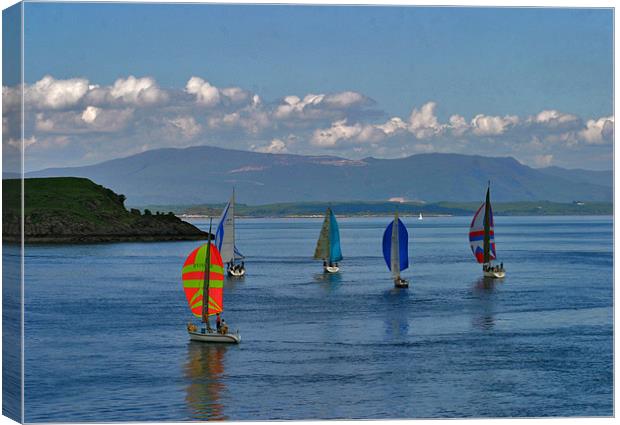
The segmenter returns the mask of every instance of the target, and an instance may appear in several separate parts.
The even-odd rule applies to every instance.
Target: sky
[[[556,165],[570,168],[611,169],[613,154],[613,14],[611,9],[297,6],[162,4],[26,3],[24,10],[25,141],[27,169],[90,164],[158,148],[209,145],[262,152],[335,155],[351,158],[375,157],[392,158],[427,152],[449,152],[513,157],[532,167]],[[17,147],[18,134],[10,117],[19,110],[19,74],[3,69],[3,135]]]

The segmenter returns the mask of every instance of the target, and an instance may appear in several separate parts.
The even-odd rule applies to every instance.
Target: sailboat
[[[223,343],[239,343],[241,339],[238,331],[234,334],[228,332],[228,327],[223,321],[220,329],[216,332],[210,329],[209,316],[220,315],[223,311],[223,283],[224,279],[222,259],[218,249],[209,238],[209,242],[193,250],[187,258],[183,266],[182,273],[183,287],[190,309],[194,316],[201,319],[202,324],[200,329],[192,323],[188,323],[187,330],[192,341]],[[204,303],[204,294],[207,294],[208,303]],[[211,223],[208,233],[211,237]]]
[[[238,250],[235,244],[235,216],[234,212],[235,206],[235,194],[234,189],[230,200],[224,208],[218,225],[216,231],[215,240],[215,244],[219,251],[222,257],[222,261],[227,265],[227,274],[231,277],[243,277],[245,274],[245,266],[243,261],[244,257]],[[241,259],[241,263],[236,262]]]
[[[502,278],[506,275],[502,262],[501,265],[493,265],[491,261],[497,258],[494,236],[494,230],[492,209],[490,201],[490,182],[487,190],[485,202],[479,207],[472,220],[469,233],[470,247],[478,263],[483,264],[483,271],[484,277],[497,278]]]
[[[421,212],[419,214],[418,220],[423,220],[423,216]]]
[[[408,252],[408,232],[403,222],[398,217],[398,213],[395,213],[394,219],[386,228],[383,237],[383,254],[388,268],[392,273],[394,280],[395,287],[400,288],[408,288],[408,282],[400,276],[400,272],[409,267]]]
[[[339,271],[338,262],[342,260],[342,255],[340,245],[339,228],[335,216],[330,208],[328,206],[314,254],[314,259],[322,259],[324,272],[329,273],[335,273]]]

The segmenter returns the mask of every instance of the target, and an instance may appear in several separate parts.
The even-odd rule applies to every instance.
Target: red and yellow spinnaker
[[[207,254],[207,247],[210,246],[210,253],[208,301],[208,315],[213,315],[223,311],[223,293],[224,269],[222,259],[218,250],[213,244],[209,243],[196,248],[187,258],[182,269],[182,276],[184,291],[190,308],[193,314],[198,318],[202,318],[203,294],[203,289],[205,274],[205,266]]]

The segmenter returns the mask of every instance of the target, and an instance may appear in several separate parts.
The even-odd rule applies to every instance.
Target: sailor
[[[325,259],[323,262],[323,267],[326,268],[327,267],[327,263]]]
[[[221,330],[220,332],[222,335],[226,335],[228,332],[228,326],[224,320],[222,319]]]
[[[242,271],[244,268],[244,261],[241,261],[241,266],[240,267]]]
[[[500,265],[500,270],[501,270],[505,269],[503,267],[503,262],[501,262]]]
[[[219,312],[218,314],[217,312],[216,317],[216,324],[217,332],[219,333],[221,330],[222,324],[222,320]]]

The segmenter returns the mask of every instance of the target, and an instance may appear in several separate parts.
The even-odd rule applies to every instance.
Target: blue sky
[[[589,168],[611,168],[611,145],[608,126],[599,119],[612,116],[613,15],[610,9],[347,7],[103,4],[25,4],[25,80],[31,86],[49,75],[56,81],[84,78],[91,85],[110,86],[131,76],[150,79],[165,93],[156,112],[165,120],[191,116],[195,122],[186,145],[207,143],[238,148],[267,150],[275,139],[285,144],[279,151],[298,153],[324,153],[348,156],[399,156],[425,151],[450,151],[510,155],[530,165],[558,165]],[[239,119],[239,132],[228,127],[225,133],[208,123],[217,107],[199,113],[189,110],[187,83],[194,76],[217,88],[235,87],[260,97],[262,108],[275,110],[288,95],[304,99],[307,94],[358,93],[367,101],[344,105],[336,114],[332,103],[328,113],[297,117],[300,122],[261,124],[259,131],[249,131]],[[63,137],[58,157],[47,150],[47,163],[38,159],[34,141],[32,155],[35,166],[80,164],[136,152],[146,134],[131,124],[149,114],[133,107],[131,122],[114,135],[101,132],[73,131],[66,125],[43,134],[33,126],[32,134],[38,142],[49,136]],[[404,126],[397,122],[398,131],[387,132],[388,143],[374,136],[355,142],[391,118],[402,118]],[[86,107],[122,109],[120,103],[88,105],[84,99],[75,105],[76,112],[84,113]],[[451,116],[462,117],[470,128],[461,132],[449,126]],[[166,136],[149,133],[150,147],[167,147]],[[128,145],[102,149],[105,139],[120,136]],[[556,130],[561,120],[564,136],[540,129],[552,119]],[[72,106],[66,105],[40,111],[49,119]],[[235,114],[230,102],[218,104],[219,114]],[[557,111],[542,120],[531,119],[544,111]],[[333,136],[315,143],[321,129]],[[171,118],[161,111],[173,108],[179,116]],[[590,131],[591,135],[579,141],[579,131]],[[317,110],[326,103],[319,101],[310,105]],[[523,145],[534,138],[538,141],[527,149]],[[414,124],[413,111],[418,110],[418,124]],[[598,128],[604,133],[601,137],[593,134]],[[243,116],[255,114],[244,108]],[[564,135],[570,129],[575,137]],[[463,139],[449,145],[455,137]]]

